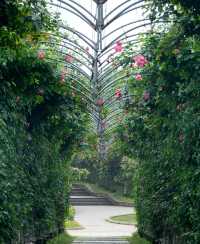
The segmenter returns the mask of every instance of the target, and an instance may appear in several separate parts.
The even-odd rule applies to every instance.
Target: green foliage
[[[130,244],[149,244],[151,243],[146,240],[142,238],[136,233],[134,234],[133,235],[129,240]]]
[[[37,41],[42,40],[40,31],[55,30],[55,21],[49,14],[43,1],[1,1],[0,15],[2,20],[0,28],[0,80],[1,84],[0,91],[0,141],[1,145],[0,154],[0,188],[1,192],[0,201],[0,243],[19,243],[30,242],[31,240],[44,239],[52,233],[58,233],[64,229],[64,221],[68,206],[68,199],[70,183],[70,158],[74,149],[79,145],[84,131],[83,126],[87,119],[85,115],[85,106],[79,96],[75,97],[70,96],[72,92],[68,82],[60,83],[60,73],[63,67],[58,63],[53,63],[49,61],[51,57],[56,57],[57,53],[51,51],[45,52],[45,58],[38,58],[38,51],[40,46]],[[26,38],[31,34],[31,41]]]
[[[125,156],[124,156],[121,161],[120,164],[120,169],[118,173],[114,178],[114,181],[118,186],[121,185],[123,190],[123,195],[126,196],[131,196],[133,192],[133,188],[136,182],[133,181],[134,177],[136,173],[137,164],[135,160],[132,159]]]
[[[67,219],[70,220],[74,220],[75,214],[75,208],[71,206],[70,206],[68,210],[68,212]]]
[[[87,181],[87,179],[89,172],[87,169],[71,167],[71,175],[70,173],[71,182],[84,182],[86,179]]]
[[[136,197],[136,204],[138,219],[139,231],[151,237],[155,240],[159,240],[166,243],[199,243],[200,239],[200,228],[199,221],[200,209],[198,204],[200,193],[198,186],[200,182],[199,173],[199,137],[200,131],[199,122],[200,74],[199,70],[200,58],[199,54],[200,50],[200,42],[197,28],[190,30],[188,23],[192,25],[199,23],[199,18],[194,16],[189,12],[180,9],[181,23],[174,24],[166,33],[149,35],[144,41],[142,52],[150,63],[144,67],[136,70],[135,72],[140,72],[143,78],[140,82],[131,77],[129,80],[129,86],[134,99],[129,107],[129,111],[123,127],[119,128],[118,132],[125,144],[124,149],[129,156],[136,157],[139,162],[136,177],[137,182]],[[145,99],[144,93],[148,94]],[[186,23],[187,18],[190,22]]]
[[[60,234],[56,237],[49,241],[48,240],[48,244],[71,244],[73,242],[73,238],[71,237],[66,233],[62,234]]]

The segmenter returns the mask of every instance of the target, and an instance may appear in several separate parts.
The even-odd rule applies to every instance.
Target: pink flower
[[[96,102],[96,103],[98,106],[102,106],[104,103],[104,102],[103,98],[99,98]]]
[[[122,96],[121,90],[120,89],[116,89],[115,93],[115,97],[118,99],[120,99]]]
[[[119,41],[117,41],[115,45],[114,49],[116,53],[119,53],[123,51],[122,43]]]
[[[134,62],[135,60],[135,65],[138,67],[143,67],[148,63],[147,59],[142,55],[140,54],[134,57],[133,58]]]
[[[136,74],[135,77],[136,80],[142,80],[142,75],[140,74]]]
[[[67,54],[65,57],[65,61],[69,63],[72,63],[74,59],[71,55]]]
[[[43,50],[39,50],[41,51],[38,51],[37,57],[39,58],[37,59],[43,60],[45,57],[45,52]]]
[[[143,95],[143,97],[144,101],[148,101],[150,98],[150,93],[147,91],[145,91]]]

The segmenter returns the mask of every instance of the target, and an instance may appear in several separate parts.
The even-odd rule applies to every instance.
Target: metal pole
[[[95,100],[102,99],[100,93],[99,95],[99,90],[103,89],[102,88],[101,80],[98,79],[99,75],[98,62],[99,62],[98,58],[103,48],[102,41],[102,32],[104,28],[104,13],[103,15],[104,6],[103,8],[104,3],[108,0],[93,0],[96,2],[97,6],[97,13],[96,28],[95,28],[97,35],[96,45],[95,56],[93,67],[93,85],[94,91],[93,95]],[[103,122],[102,111],[102,106],[97,105],[98,117],[97,128],[99,140],[99,156],[100,160],[104,160],[105,158],[106,148],[104,134]]]

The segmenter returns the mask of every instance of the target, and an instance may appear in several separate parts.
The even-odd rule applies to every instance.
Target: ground
[[[82,227],[83,225],[84,229],[80,230],[70,230],[66,231],[72,236],[85,237],[110,237],[131,236],[135,231],[136,233],[137,229],[135,226],[130,226],[118,224],[110,223],[106,220],[113,216],[120,215],[129,214],[133,213],[133,208],[129,207],[113,206],[76,206],[75,209],[76,209],[76,213],[75,220],[79,222]]]

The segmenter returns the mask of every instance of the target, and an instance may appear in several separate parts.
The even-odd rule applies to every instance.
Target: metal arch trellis
[[[58,37],[62,39],[62,44],[59,46],[54,46],[61,54],[62,52],[61,47],[66,48],[79,56],[76,59],[77,65],[70,64],[70,68],[76,70],[80,75],[75,77],[78,83],[79,77],[83,76],[87,84],[82,84],[79,81],[81,87],[88,93],[85,97],[88,98],[92,106],[89,111],[92,121],[92,126],[96,127],[96,132],[99,138],[99,155],[101,160],[105,159],[106,153],[106,144],[105,135],[113,129],[111,128],[116,128],[117,122],[122,111],[119,105],[113,102],[114,93],[112,91],[118,84],[118,80],[127,79],[130,74],[120,76],[120,72],[117,65],[114,69],[110,63],[106,63],[110,55],[113,55],[112,51],[116,41],[123,41],[123,43],[137,43],[139,34],[148,32],[142,28],[151,27],[152,24],[150,19],[145,17],[140,19],[127,21],[127,22],[111,30],[106,34],[104,33],[113,23],[132,11],[136,11],[141,8],[149,6],[144,0],[125,0],[105,15],[105,4],[111,0],[92,0],[96,6],[96,11],[95,15],[75,0],[51,0],[48,4],[54,7],[59,8],[74,15],[86,23],[91,30],[96,33],[96,40],[92,40],[84,33],[70,27],[62,23],[60,26],[61,31]],[[84,45],[81,45],[73,39],[63,34],[63,30],[75,35]],[[102,105],[109,109],[109,115],[106,119],[102,114]],[[130,98],[133,96],[127,94],[122,96],[122,101]],[[84,46],[86,46],[92,49],[92,54],[87,52]],[[129,28],[119,35],[117,32],[123,28]],[[98,101],[103,98],[103,104],[99,107]],[[110,38],[108,44],[104,46],[104,41]],[[156,23],[163,22],[163,20],[157,20]],[[52,36],[56,36],[53,33]]]

